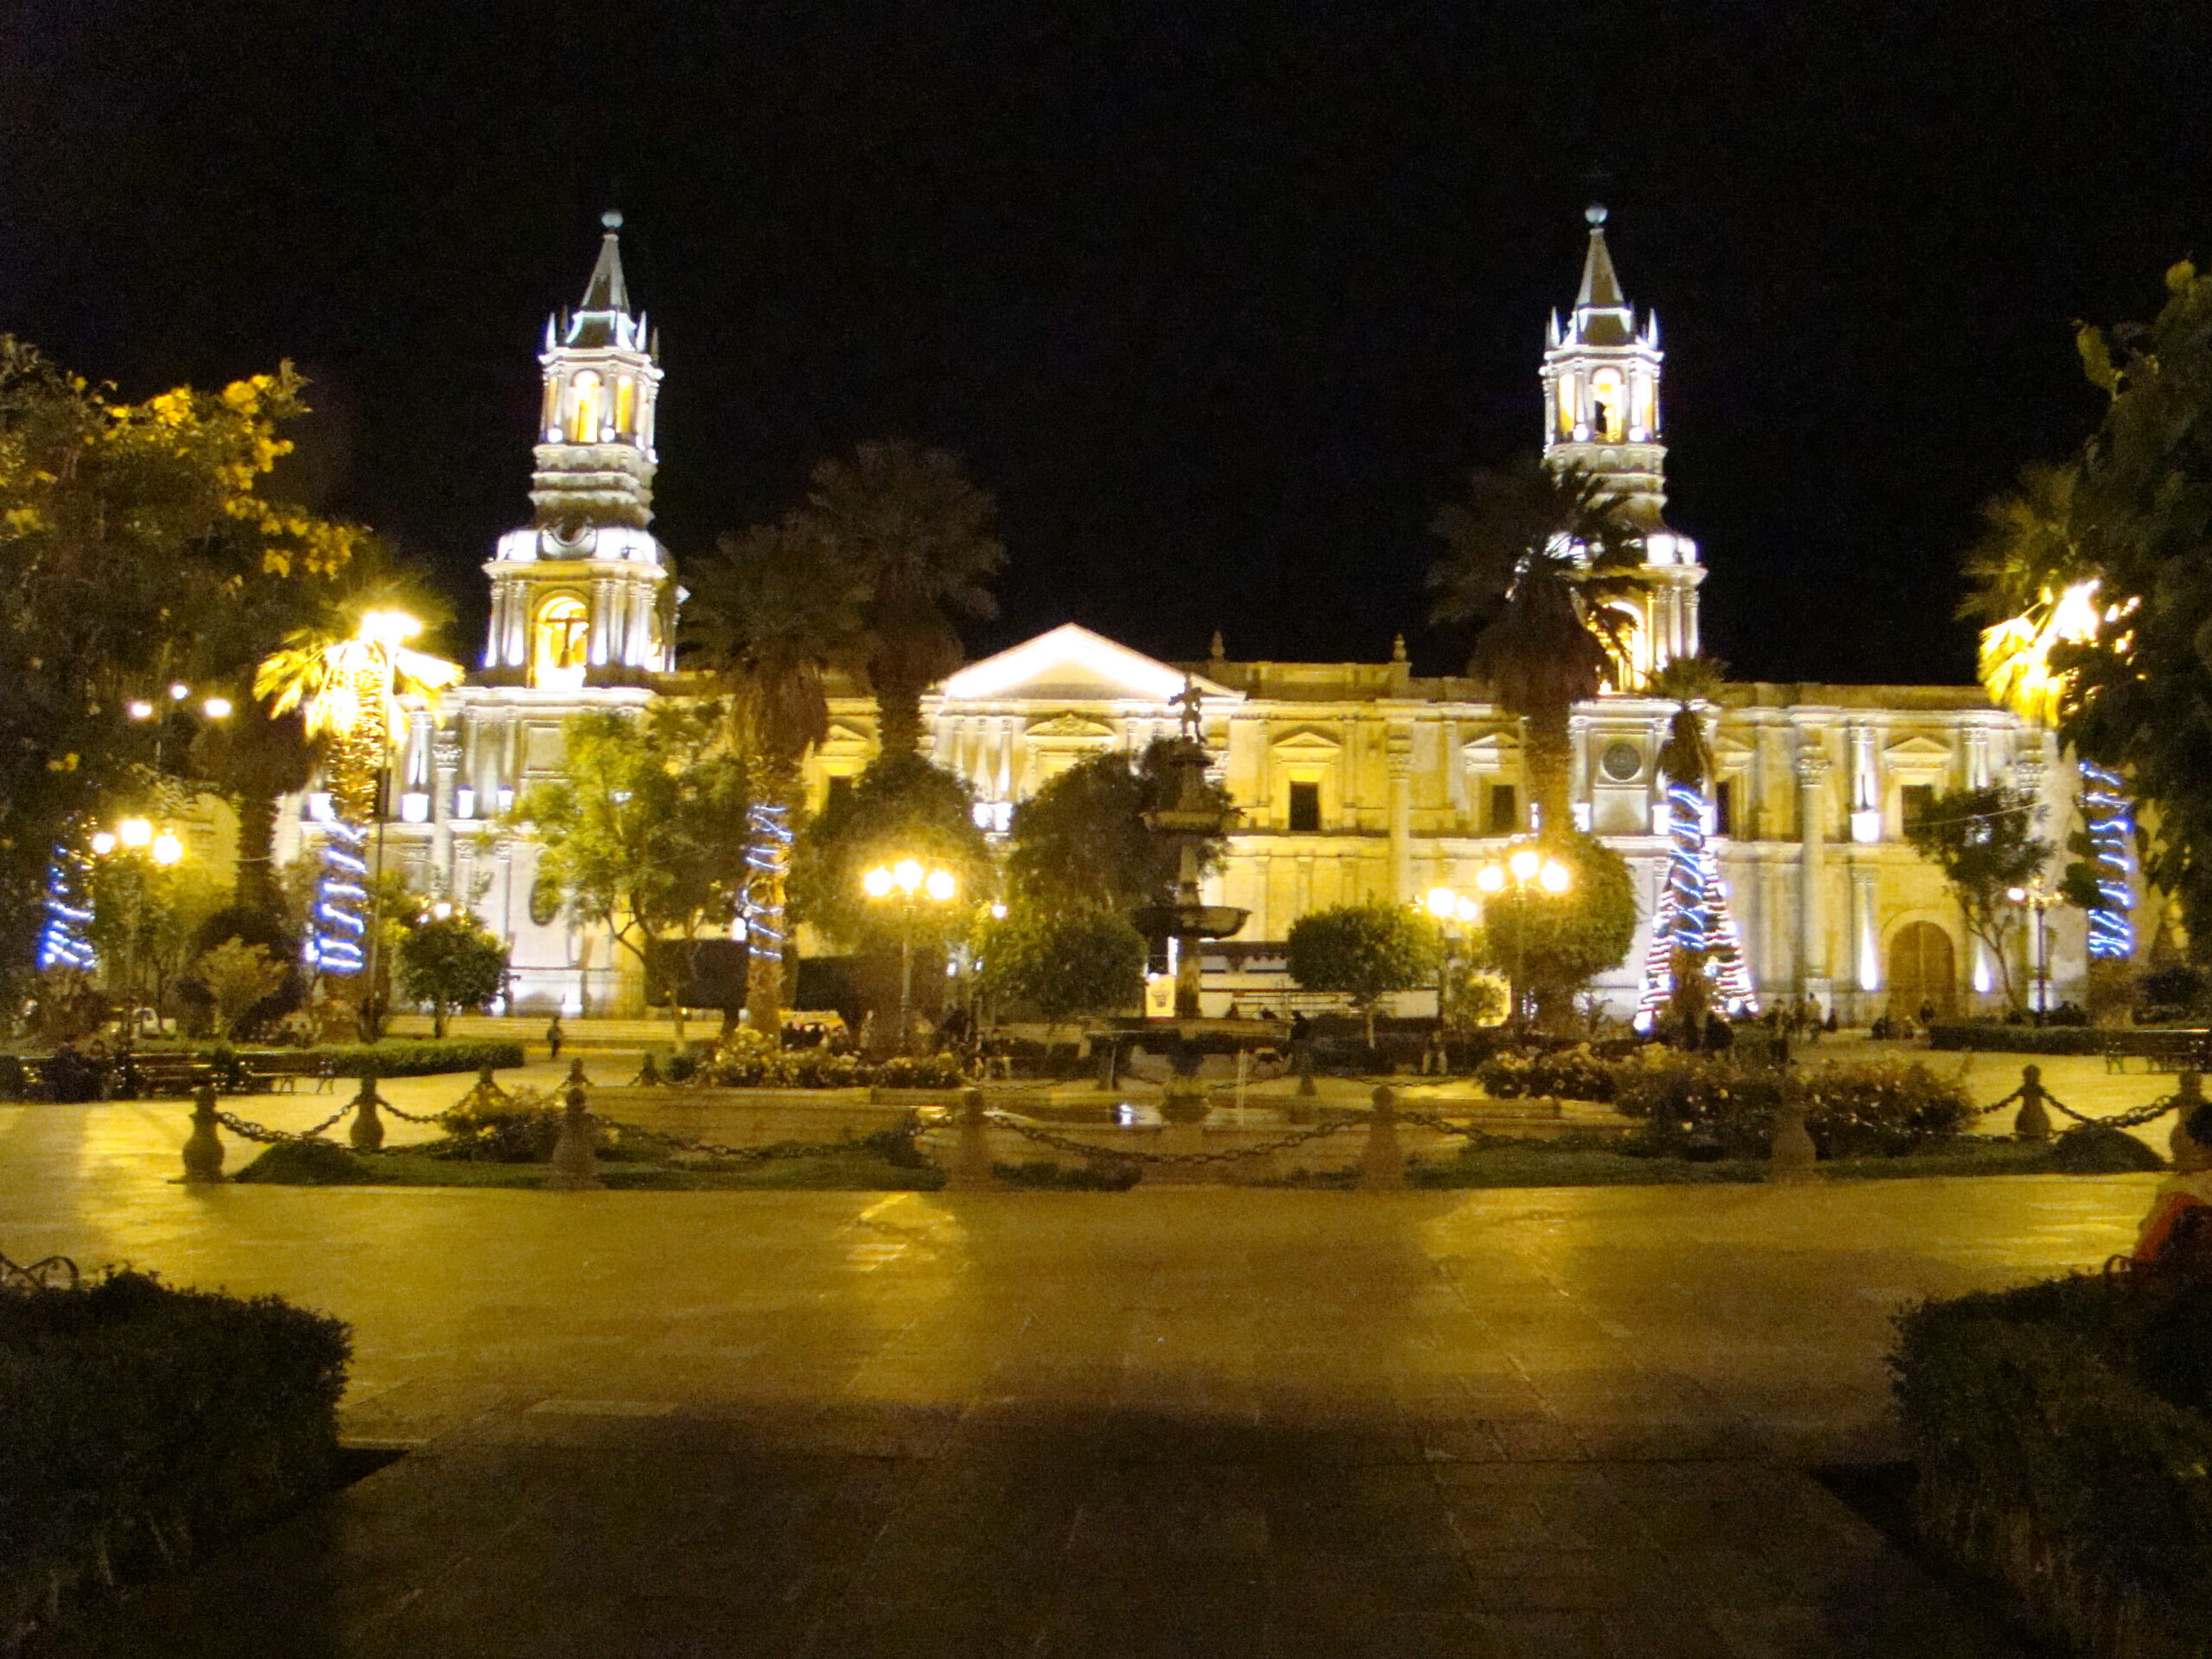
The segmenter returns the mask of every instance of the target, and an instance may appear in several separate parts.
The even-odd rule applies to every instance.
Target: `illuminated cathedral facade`
[[[1204,898],[1250,912],[1241,935],[1209,950],[1208,1011],[1284,986],[1282,940],[1299,917],[1320,907],[1376,898],[1410,904],[1440,886],[1474,895],[1476,870],[1533,826],[1520,728],[1467,678],[1416,677],[1401,646],[1380,662],[1289,663],[1235,658],[1218,633],[1206,659],[1166,664],[1070,623],[956,671],[924,706],[929,757],[969,783],[982,828],[1003,836],[1016,804],[1083,757],[1173,732],[1187,674],[1201,691],[1203,734],[1242,816]],[[612,214],[581,306],[549,321],[539,360],[545,386],[531,480],[532,523],[503,536],[486,568],[493,595],[490,633],[469,682],[414,719],[399,757],[389,850],[418,890],[465,899],[512,942],[517,1008],[622,1014],[642,1008],[641,978],[603,934],[569,918],[537,871],[537,848],[503,817],[523,790],[560,773],[565,721],[584,709],[633,709],[685,690],[671,652],[681,592],[673,560],[651,531],[654,419],[661,374],[655,335],[630,304]],[[1950,787],[2003,784],[2031,791],[2046,806],[2042,834],[2059,841],[2079,824],[2077,780],[2048,735],[1993,704],[1980,687],[1732,683],[1713,709],[1708,849],[1758,999],[1807,999],[1850,1021],[1930,1005],[1945,1014],[1992,1005],[1998,967],[1967,931],[1939,872],[1902,839],[1916,804]],[[1648,555],[1632,645],[1637,677],[1699,649],[1700,548],[1666,524],[1663,359],[1657,318],[1631,306],[1616,274],[1601,209],[1594,209],[1575,302],[1550,321],[1540,370],[1545,454],[1599,475],[1624,497]],[[1623,854],[1635,874],[1643,918],[1630,956],[1596,988],[1623,1016],[1637,1006],[1669,857],[1669,805],[1655,761],[1675,704],[1632,693],[1599,696],[1573,716],[1573,797],[1577,821]],[[876,752],[875,708],[857,690],[833,698],[831,734],[806,763],[812,805],[857,775]],[[2049,913],[2052,1000],[2077,991],[2085,960],[2080,912]]]

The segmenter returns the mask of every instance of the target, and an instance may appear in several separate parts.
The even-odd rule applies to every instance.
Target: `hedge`
[[[367,1074],[372,1065],[378,1077],[391,1077],[477,1071],[487,1067],[496,1070],[517,1068],[525,1064],[523,1046],[506,1041],[429,1040],[397,1039],[370,1045],[326,1046],[279,1052],[305,1054],[330,1060],[337,1076],[358,1077]],[[242,1057],[250,1067],[253,1057],[250,1052]]]
[[[2130,1292],[2081,1275],[2018,1289],[1923,1304],[1904,1313],[1891,1366],[1918,1479],[1912,1502],[1924,1534],[2008,1588],[2036,1623],[2085,1654],[2152,1659],[2203,1655],[2212,1611],[2212,1420],[2205,1414],[2212,1374],[2212,1285],[2183,1281]]]
[[[88,1287],[0,1292],[0,1651],[12,1651],[87,1597],[130,1577],[188,1560],[197,1544],[250,1527],[330,1487],[337,1450],[336,1413],[351,1349],[346,1325],[267,1296],[250,1300],[170,1288],[138,1272],[114,1271]]]
[[[2112,1033],[2088,1027],[2041,1027],[1994,1023],[1931,1025],[1928,1032],[1929,1047],[1937,1050],[2012,1052],[2053,1056],[2102,1055]]]

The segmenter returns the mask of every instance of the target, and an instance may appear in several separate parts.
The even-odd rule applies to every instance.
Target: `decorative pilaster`
[[[1797,954],[1800,982],[1807,990],[1825,989],[1829,976],[1824,911],[1827,859],[1826,785],[1832,762],[1818,747],[1818,733],[1803,733],[1795,766],[1799,785],[1800,871],[1800,933]]]
[[[1389,779],[1388,830],[1390,893],[1395,903],[1410,903],[1413,897],[1411,866],[1411,802],[1412,734],[1409,729],[1396,727],[1387,734],[1385,756]]]

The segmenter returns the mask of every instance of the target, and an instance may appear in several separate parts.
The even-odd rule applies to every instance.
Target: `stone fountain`
[[[1165,1027],[1172,1071],[1164,1090],[1160,1111],[1170,1123],[1197,1123],[1206,1115],[1206,1094],[1197,1076],[1201,1053],[1193,1040],[1200,1026],[1201,942],[1236,935],[1249,915],[1244,908],[1203,904],[1199,891],[1199,863],[1204,843],[1225,831],[1237,814],[1212,797],[1205,782],[1208,754],[1200,734],[1200,692],[1186,675],[1185,690],[1175,701],[1181,712],[1182,732],[1177,760],[1178,791],[1173,804],[1144,814],[1147,829],[1176,844],[1178,874],[1166,901],[1138,908],[1131,918],[1140,931],[1153,939],[1173,939],[1176,944],[1175,1014],[1173,1021],[1147,1021],[1147,1027]]]

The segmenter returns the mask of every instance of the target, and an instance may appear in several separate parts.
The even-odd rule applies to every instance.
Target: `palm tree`
[[[2024,467],[2018,489],[1983,506],[1983,532],[1967,552],[1964,565],[1974,590],[1961,607],[1961,615],[1984,620],[1978,656],[1979,677],[1993,699],[2036,726],[2055,730],[2065,715],[2075,677],[2064,662],[2064,647],[2094,643],[2105,618],[2096,570],[2077,537],[2075,504],[2081,468],[2069,464]],[[2133,953],[2134,826],[2132,800],[2120,772],[2076,755],[2083,781],[2082,807],[2092,855],[2079,899],[2087,913],[2093,1006],[2125,994],[2114,968],[2127,962]]]
[[[238,822],[232,904],[266,914],[277,907],[273,859],[275,827],[282,798],[308,787],[315,769],[315,753],[299,713],[273,715],[260,700],[251,696],[250,676],[227,718],[204,725],[194,741],[193,753],[199,772],[233,799]]]
[[[779,1033],[788,940],[785,916],[794,816],[799,806],[801,771],[806,754],[826,737],[830,719],[824,677],[831,669],[854,665],[863,654],[865,584],[858,572],[794,519],[719,538],[715,554],[692,569],[686,619],[689,642],[729,694],[734,735],[746,758],[748,798],[747,1019],[755,1030]]]
[[[412,694],[434,705],[439,693],[464,677],[460,666],[406,645],[424,625],[397,608],[377,608],[359,612],[344,629],[330,625],[295,630],[282,648],[264,659],[253,676],[254,695],[266,702],[272,718],[302,709],[307,737],[320,743],[337,815],[355,825],[368,821],[374,810],[377,779],[404,716],[400,698]]]
[[[1701,1033],[1710,1001],[1707,967],[1716,940],[1726,937],[1726,918],[1716,906],[1708,875],[1705,830],[1707,789],[1716,770],[1701,709],[1716,697],[1725,681],[1725,665],[1709,658],[1675,658],[1653,675],[1644,690],[1653,696],[1674,699],[1678,705],[1657,756],[1658,769],[1669,783],[1669,819],[1673,840],[1666,903],[1652,943],[1655,959],[1663,949],[1675,1023],[1688,1038]]]
[[[1554,836],[1572,831],[1570,714],[1573,705],[1625,680],[1636,617],[1619,602],[1645,589],[1643,535],[1626,517],[1627,501],[1596,477],[1569,466],[1554,471],[1532,457],[1504,470],[1475,472],[1466,499],[1440,507],[1431,526],[1447,548],[1428,573],[1435,621],[1481,623],[1467,664],[1470,675],[1488,683],[1498,704],[1523,721],[1529,775],[1541,833]]]
[[[880,747],[885,755],[918,753],[921,735],[920,701],[926,690],[960,665],[963,653],[952,617],[990,618],[997,608],[984,583],[1004,564],[1004,548],[992,530],[996,510],[991,496],[968,480],[958,460],[950,453],[896,441],[862,443],[851,458],[825,461],[813,469],[808,501],[796,522],[807,537],[860,575],[865,584],[865,615],[869,638],[866,666],[878,704]]]

